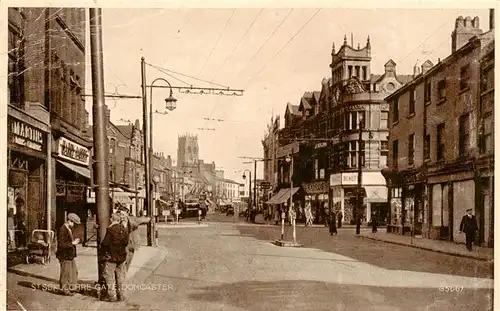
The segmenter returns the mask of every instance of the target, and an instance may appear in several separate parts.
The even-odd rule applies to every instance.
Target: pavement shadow
[[[298,281],[274,281],[270,282],[248,281],[198,288],[199,292],[190,294],[189,298],[198,301],[216,303],[251,311],[256,310],[299,310],[306,311],[335,310],[380,310],[389,311],[396,310],[415,311],[425,310],[429,311],[454,310],[492,310],[493,297],[493,290],[478,290],[464,289],[460,292],[446,293],[435,288],[430,289],[425,288],[380,287],[357,285],[348,285],[314,281]]]
[[[362,239],[354,236],[354,232],[339,231],[338,236],[330,236],[326,228],[311,228],[297,227],[297,240],[306,248],[312,248],[330,252],[386,269],[433,273],[485,278],[493,278],[493,263],[469,258],[464,258],[436,252],[367,239]],[[281,226],[259,227],[237,226],[239,233],[244,236],[252,235],[256,239],[266,241],[272,241],[281,236]],[[285,228],[285,240],[292,240],[290,228]]]

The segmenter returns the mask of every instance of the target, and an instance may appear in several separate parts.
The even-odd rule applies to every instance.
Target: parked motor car
[[[226,210],[226,216],[233,215],[234,215],[234,207],[230,206],[228,206]]]

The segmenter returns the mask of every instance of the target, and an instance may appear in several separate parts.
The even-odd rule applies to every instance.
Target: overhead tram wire
[[[442,29],[447,25],[449,24],[450,20],[451,19],[447,20],[436,30],[432,32],[430,36],[429,36],[421,43],[414,49],[408,54],[399,61],[399,63],[401,63],[405,60],[422,46],[430,39],[434,36]],[[459,12],[457,11],[456,11],[455,14]],[[454,19],[453,17],[452,21]]]
[[[202,67],[201,67],[199,72],[198,75],[199,76],[202,72],[207,63],[216,47],[217,46],[219,41],[232,18],[234,14],[236,9],[233,9],[232,12],[225,25],[219,34],[218,38],[212,48]]]
[[[270,40],[281,27],[284,23],[289,17],[293,11],[295,9],[291,8],[288,13],[285,17],[274,30],[271,34],[266,40],[260,47],[257,51],[258,52],[254,53],[250,60],[248,61],[247,65],[244,70],[249,67],[249,64],[253,61],[257,54],[261,53],[260,52],[263,48]]]
[[[266,40],[260,47],[257,52],[253,54],[252,58],[247,62],[247,66],[242,70],[241,69],[240,73],[247,69],[248,68],[250,63],[252,62],[255,57],[263,48],[270,40],[274,35],[277,31],[283,24],[288,18],[294,9],[290,9],[288,13],[285,17],[274,30],[271,34]],[[214,104],[214,106],[210,113],[210,118],[212,118],[216,107]],[[205,125],[206,127],[206,122]]]
[[[182,76],[199,81],[214,85],[224,88],[229,88],[229,86],[216,83],[212,82],[199,78],[187,75],[182,73],[176,72],[172,70],[155,65],[154,65],[147,63],[146,64],[158,70],[160,70],[160,69],[168,72]]]
[[[211,80],[213,82],[214,80],[220,72],[223,67],[225,66],[229,59],[239,47],[254,24],[262,12],[263,12],[264,8],[262,8],[256,15],[253,20],[252,22],[247,28],[245,32],[238,43],[233,49],[231,53],[226,57],[223,63],[218,70]]]
[[[269,64],[273,62],[276,57],[282,52],[295,37],[313,20],[322,9],[323,8],[319,8],[302,26],[282,47],[281,48],[268,62],[266,62],[256,74],[254,74],[248,82],[245,88],[252,82],[254,78],[260,74]]]

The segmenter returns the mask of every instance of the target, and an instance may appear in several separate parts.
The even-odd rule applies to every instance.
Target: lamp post
[[[361,147],[363,142],[362,135],[363,129],[365,125],[364,117],[361,117],[359,123],[359,128],[358,147],[359,151],[358,152],[358,174],[357,185],[356,198],[357,196],[356,205],[355,215],[356,225],[356,234],[359,235],[360,231],[361,222],[360,213],[362,205],[361,191],[362,179],[362,158]]]
[[[155,232],[155,219],[153,216],[153,201],[151,193],[152,192],[151,181],[153,162],[152,164],[153,152],[153,112],[152,108],[153,98],[152,98],[154,83],[161,80],[167,84],[170,89],[170,96],[165,99],[167,109],[171,111],[175,109],[177,100],[173,97],[171,84],[166,79],[160,78],[155,79],[150,85],[149,122],[149,143],[147,134],[148,126],[147,110],[146,71],[145,57],[141,57],[142,96],[143,104],[143,122],[144,126],[143,131],[143,138],[145,147],[144,150],[145,163],[146,185],[146,194],[148,213],[151,218],[151,222],[148,223],[147,238],[148,247],[153,245],[153,236]]]
[[[252,179],[252,175],[251,170],[247,169],[245,169],[242,176],[245,181],[246,177],[245,172],[247,172],[248,170],[249,176],[249,206],[247,212],[247,221],[248,221],[250,213],[250,211],[252,203],[252,194],[251,189]]]
[[[296,216],[295,211],[293,205],[293,176],[293,157],[292,155],[288,155],[285,159],[288,164],[289,162],[290,166],[289,172],[290,180],[290,204],[289,204],[291,219],[293,230],[293,240],[294,246],[296,243],[296,233],[295,218],[296,220],[295,214]],[[283,236],[284,226],[284,220],[283,223],[282,234]]]

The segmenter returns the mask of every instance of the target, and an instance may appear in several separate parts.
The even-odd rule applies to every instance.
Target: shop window
[[[399,98],[396,97],[393,102],[393,122],[397,122],[399,119]]]
[[[464,90],[469,87],[469,83],[470,67],[469,65],[465,65],[467,66],[463,66],[460,70],[460,90]]]
[[[445,100],[446,98],[446,86],[445,79],[443,79],[439,81],[437,87],[438,95],[438,99],[441,100]]]
[[[459,117],[459,156],[462,157],[466,156],[467,151],[469,142],[469,115],[468,113]]]
[[[408,165],[410,165],[410,166],[414,164],[414,160],[415,142],[415,136],[416,135],[412,134],[410,136],[409,134],[408,145]]]
[[[362,75],[363,81],[365,81],[367,80],[367,66],[362,66],[362,71],[363,77]]]
[[[444,160],[444,152],[445,147],[444,136],[445,124],[443,123],[437,125],[437,147],[436,156],[438,161],[440,161]]]

